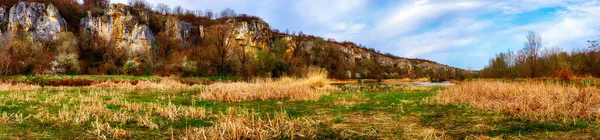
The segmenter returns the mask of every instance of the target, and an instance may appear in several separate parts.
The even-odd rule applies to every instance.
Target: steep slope
[[[470,73],[470,71],[441,64],[430,60],[406,58],[395,56],[388,54],[383,54],[372,49],[359,46],[351,42],[338,42],[331,40],[326,40],[327,44],[341,49],[345,54],[349,63],[358,63],[358,61],[365,59],[370,59],[374,60],[379,64],[386,67],[395,67],[406,70],[409,75],[413,75],[418,72],[425,73],[428,71],[435,73],[442,71],[447,72],[451,75],[455,75],[458,73]],[[272,41],[278,38],[283,38],[287,40],[290,45],[296,45],[293,39],[294,35],[276,33],[270,29],[269,25],[265,21],[257,19],[249,20],[239,20],[231,19],[226,22],[233,27],[233,38],[238,42],[240,46],[245,46],[249,45],[254,46],[258,46],[262,48],[268,48]],[[346,78],[360,78],[353,73]],[[309,36],[309,39],[304,41],[309,41],[314,40],[314,37]],[[308,43],[305,47],[311,47],[312,43]]]

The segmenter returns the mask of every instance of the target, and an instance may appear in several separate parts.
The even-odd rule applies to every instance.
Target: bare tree
[[[225,9],[222,11],[221,10],[220,17],[221,18],[232,18],[237,16],[237,15],[233,9],[227,8]]]
[[[161,14],[166,15],[168,15],[169,14],[171,10],[169,6],[170,5],[167,5],[163,3],[160,3],[156,5],[155,11],[156,11]]]
[[[184,14],[184,10],[181,6],[177,6],[173,9],[173,13],[171,14],[178,15],[183,15]]]
[[[110,2],[109,0],[83,0],[83,4],[84,6],[93,7],[103,7],[105,8],[109,6]]]
[[[530,72],[530,77],[533,78],[537,76],[537,60],[539,57],[539,53],[542,47],[542,37],[537,33],[533,31],[529,31],[526,37],[528,41],[524,43],[524,46],[523,51],[525,60],[528,65]]]
[[[234,47],[236,48],[234,49],[238,59],[241,64],[241,68],[242,76],[244,77],[248,77],[247,63],[251,58],[251,54],[249,50],[247,49],[251,46],[242,46],[238,47]]]
[[[196,11],[195,9],[195,14],[197,17],[201,17],[205,15],[204,14],[202,10],[198,9]]]
[[[212,10],[207,9],[206,11],[205,9],[205,11],[204,15],[205,13],[204,17],[207,18],[212,19],[214,16],[214,14]]]
[[[153,5],[145,0],[129,0],[128,4],[133,7],[141,9],[148,10],[148,11],[153,9]]]
[[[209,27],[208,31],[209,33],[207,37],[207,42],[212,48],[213,52],[216,57],[217,61],[217,66],[218,70],[217,70],[219,74],[224,74],[228,72],[227,68],[228,68],[227,64],[228,60],[232,55],[233,57],[232,49],[235,43],[235,41],[230,38],[229,39],[231,30],[229,26],[225,25],[214,25]]]
[[[590,49],[592,51],[600,51],[600,42],[599,42],[600,40],[589,40],[587,41],[588,43],[588,49]]]
[[[306,35],[305,36],[301,30],[297,35],[294,35],[292,36],[293,44],[291,45],[293,53],[292,52],[292,57],[295,58],[300,57],[304,54],[302,53],[306,53],[308,46],[307,42],[308,43]]]

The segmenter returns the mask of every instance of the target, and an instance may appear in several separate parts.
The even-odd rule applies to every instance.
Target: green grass
[[[423,130],[434,130],[438,133],[433,136],[443,136],[455,139],[462,139],[472,136],[485,136],[503,138],[539,139],[564,138],[596,138],[600,132],[600,125],[596,122],[576,120],[560,121],[549,121],[529,120],[492,111],[475,109],[468,105],[453,105],[439,104],[429,98],[444,88],[433,88],[425,91],[386,91],[364,92],[337,92],[323,97],[316,101],[292,101],[283,99],[277,100],[230,102],[200,100],[193,97],[198,91],[179,91],[175,94],[170,91],[127,91],[123,101],[141,103],[173,104],[179,106],[190,106],[203,107],[213,112],[223,111],[231,107],[248,109],[261,114],[271,114],[284,111],[293,118],[304,117],[322,121],[315,128],[319,139],[335,138],[364,139],[393,138],[420,139],[424,137]],[[9,123],[0,125],[0,137],[17,138],[68,139],[72,138],[93,136],[90,131],[92,121],[74,125],[46,122],[33,118],[20,123]],[[110,92],[124,92],[117,89],[74,88],[61,89],[56,88],[43,88],[35,91],[39,101],[27,102],[4,99],[10,94],[31,94],[24,92],[0,92],[0,113],[22,113],[24,117],[37,113],[36,109],[43,108],[48,109],[51,114],[56,114],[63,106],[44,105],[43,101],[60,92],[65,92],[69,93],[70,98],[83,97],[97,90],[106,90]],[[200,119],[182,119],[173,121],[158,117],[154,114],[153,121],[163,125],[158,129],[153,130],[138,126],[135,122],[120,123],[109,122],[114,126],[130,131],[130,138],[138,139],[169,138],[171,129],[181,130],[191,126],[196,127],[208,127],[219,123],[210,118]],[[106,108],[115,111],[123,110],[122,106],[107,103]],[[117,97],[103,96],[101,100],[110,101]],[[66,99],[62,105],[71,106]]]

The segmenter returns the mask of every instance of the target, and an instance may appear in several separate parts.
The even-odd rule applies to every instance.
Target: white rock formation
[[[154,37],[152,32],[148,26],[149,16],[147,12],[142,10],[136,9],[123,4],[111,4],[105,11],[104,15],[96,17],[93,17],[90,13],[88,16],[81,19],[81,28],[84,30],[103,38],[107,41],[113,43],[120,48],[124,48],[127,52],[137,54],[147,52],[154,42]]]

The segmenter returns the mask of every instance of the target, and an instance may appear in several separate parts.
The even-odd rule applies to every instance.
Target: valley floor
[[[582,119],[564,120],[538,120],[485,109],[479,109],[467,104],[456,104],[442,103],[434,99],[437,94],[447,89],[443,87],[395,87],[391,85],[364,85],[340,86],[338,90],[322,96],[317,100],[300,101],[285,99],[275,99],[233,102],[204,100],[198,96],[210,85],[198,85],[173,88],[144,88],[112,86],[108,87],[43,87],[6,84],[0,86],[0,139],[88,139],[92,138],[109,139],[166,139],[265,138],[277,139],[284,138],[307,139],[463,139],[467,138],[536,139],[592,139],[600,136],[600,124],[596,121]]]

